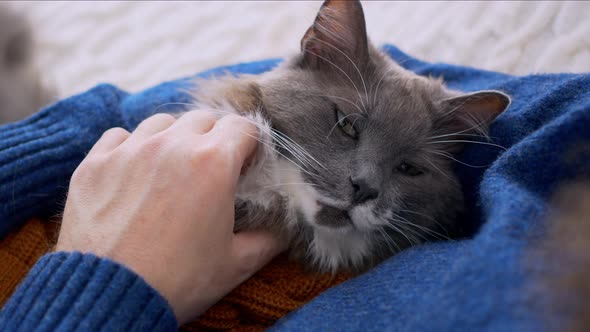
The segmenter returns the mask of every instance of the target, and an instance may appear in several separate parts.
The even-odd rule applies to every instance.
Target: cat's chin
[[[366,263],[366,260],[370,255],[371,246],[364,234],[354,230],[351,226],[336,228],[331,228],[316,224],[313,228],[313,239],[308,251],[308,257],[319,272],[356,271]]]
[[[347,210],[336,207],[329,205],[324,204],[319,201],[317,202],[319,209],[315,216],[315,224],[329,229],[338,230],[343,230],[350,229],[354,228],[354,225]]]
[[[372,232],[377,228],[382,227],[386,222],[374,214],[374,204],[366,204],[344,209],[339,206],[334,206],[318,200],[317,204],[319,208],[315,216],[313,224],[315,226],[343,233],[354,231],[362,233],[368,233]]]

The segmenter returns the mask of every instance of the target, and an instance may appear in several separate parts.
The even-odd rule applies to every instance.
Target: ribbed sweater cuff
[[[40,112],[21,122],[0,126],[0,203],[0,238],[20,224],[33,217],[49,217],[58,211],[62,205],[70,177],[75,169],[105,130],[118,126],[125,126],[120,110],[120,104],[128,94],[111,85],[99,85],[88,92],[65,99],[49,106]]]
[[[5,306],[0,313],[0,331],[29,331],[33,330],[56,331],[82,330],[87,331],[177,331],[177,322],[175,316],[166,300],[140,277],[125,267],[115,262],[89,254],[57,252],[45,255],[36,264]]]

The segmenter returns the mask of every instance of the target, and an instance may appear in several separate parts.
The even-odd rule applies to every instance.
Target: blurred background
[[[108,82],[130,91],[138,91],[163,81],[191,75],[215,66],[288,55],[298,51],[300,39],[314,18],[322,1],[293,1],[113,2],[52,2],[21,1],[0,4],[12,11],[22,14],[32,27],[32,65],[39,69],[41,82],[51,90],[52,98],[62,98],[85,90],[101,82]],[[541,72],[590,72],[590,2],[543,1],[539,2],[462,2],[456,1],[418,2],[363,1],[369,36],[376,45],[390,43],[423,60],[472,66],[519,75]]]

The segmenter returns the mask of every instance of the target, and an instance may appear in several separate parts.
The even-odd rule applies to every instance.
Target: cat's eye
[[[408,176],[418,176],[423,174],[423,171],[416,167],[406,162],[402,162],[397,166],[396,170],[401,173]]]
[[[358,133],[354,126],[352,122],[348,120],[347,116],[341,111],[339,110],[337,106],[334,106],[337,124],[342,131],[349,136],[353,138],[357,138],[358,137]]]

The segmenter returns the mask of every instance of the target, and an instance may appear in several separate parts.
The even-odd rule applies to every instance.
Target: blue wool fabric
[[[177,321],[165,299],[141,278],[126,268],[112,261],[89,254],[59,252],[45,255],[36,264],[0,313],[0,331],[100,331],[169,331],[177,329]]]
[[[590,176],[590,74],[556,74],[519,77],[453,65],[426,63],[410,57],[393,46],[385,46],[385,50],[403,66],[421,75],[443,77],[449,87],[467,92],[488,89],[498,89],[512,95],[512,104],[491,126],[490,135],[497,146],[468,143],[459,161],[476,167],[457,164],[457,171],[466,194],[468,213],[464,221],[474,234],[467,239],[427,244],[411,248],[393,257],[368,273],[329,290],[305,306],[281,319],[271,330],[292,331],[540,331],[545,327],[535,280],[552,267],[532,259],[530,254],[545,231],[549,199],[561,183]],[[184,79],[162,84],[142,92],[130,94],[110,85],[101,85],[87,92],[53,104],[27,120],[0,128],[0,237],[34,216],[48,216],[57,212],[64,200],[69,178],[86,153],[106,129],[117,126],[132,130],[142,120],[154,113],[180,110],[191,99],[183,92],[191,81]],[[58,253],[47,255],[39,262],[0,314],[0,331],[5,324],[22,324],[28,328],[40,324],[48,328],[80,326],[90,329],[97,327],[154,329],[173,328],[171,313],[164,300],[156,296],[149,286],[113,262],[86,255]],[[221,68],[199,74],[204,77],[225,72],[257,74],[272,69],[281,60],[276,59]]]

